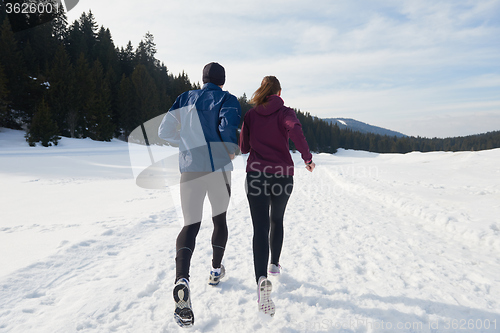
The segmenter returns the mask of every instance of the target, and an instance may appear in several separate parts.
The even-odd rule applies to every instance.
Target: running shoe
[[[281,268],[280,264],[274,265],[276,264],[269,264],[268,269],[268,273],[273,276],[279,276],[281,272]]]
[[[174,288],[173,293],[175,304],[174,318],[178,325],[182,327],[191,327],[194,323],[194,314],[192,310],[189,285],[187,279],[183,278],[177,281]]]
[[[225,269],[223,265],[221,265],[221,267],[217,269],[213,268],[211,270],[208,283],[210,285],[215,286],[219,284],[221,278],[222,279],[225,275]]]
[[[273,317],[275,313],[275,305],[271,298],[272,284],[266,277],[262,276],[259,278],[257,291],[258,295],[258,307],[260,311]]]

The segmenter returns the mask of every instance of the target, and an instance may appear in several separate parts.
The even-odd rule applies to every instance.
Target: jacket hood
[[[255,110],[258,114],[266,116],[271,114],[277,111],[282,107],[284,106],[284,102],[282,98],[280,96],[276,95],[272,95],[267,98],[267,102],[256,107],[255,106]]]

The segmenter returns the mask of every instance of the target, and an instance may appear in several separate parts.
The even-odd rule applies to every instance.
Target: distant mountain
[[[375,134],[392,136],[401,137],[406,137],[407,135],[394,131],[379,127],[367,124],[353,119],[345,118],[323,118],[322,120],[326,121],[330,123],[338,125],[340,129],[349,129],[360,132],[365,133],[371,133]]]

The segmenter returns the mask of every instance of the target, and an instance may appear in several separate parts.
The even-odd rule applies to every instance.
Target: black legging
[[[176,245],[177,254],[176,255],[176,277],[175,282],[182,278],[189,280],[189,273],[190,263],[195,247],[195,243],[196,237],[200,229],[201,223],[200,222],[183,227],[177,238]],[[228,237],[228,230],[226,220],[226,212],[225,212],[212,218],[214,226],[212,237],[213,258],[212,265],[215,268],[220,268]]]
[[[246,180],[247,192],[247,196],[249,203],[253,225],[254,232],[253,243],[253,249],[255,276],[257,283],[260,276],[267,276],[267,268],[269,257],[269,250],[271,253],[271,263],[278,265],[283,242],[283,218],[288,200],[291,194],[293,187],[293,177],[255,172],[248,172]]]

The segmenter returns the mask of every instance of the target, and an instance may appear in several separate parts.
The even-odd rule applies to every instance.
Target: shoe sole
[[[279,270],[275,271],[268,269],[268,274],[272,276],[279,276],[281,273],[281,266],[278,265],[278,269]],[[271,265],[268,266],[271,267]]]
[[[191,327],[194,323],[194,314],[191,308],[191,303],[189,297],[189,289],[186,285],[180,284],[175,286],[173,293],[175,304],[174,318],[178,325],[182,327]]]
[[[209,278],[209,280],[208,284],[212,286],[216,286],[220,283],[220,279],[219,279],[216,281],[213,280]]]
[[[263,279],[258,287],[259,289],[259,296],[258,305],[259,311],[261,311],[271,316],[274,316],[275,312],[275,305],[271,298],[272,284],[269,280],[265,279],[264,280]]]

